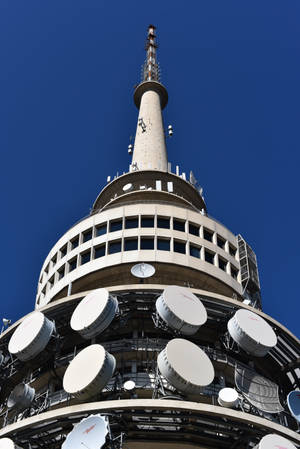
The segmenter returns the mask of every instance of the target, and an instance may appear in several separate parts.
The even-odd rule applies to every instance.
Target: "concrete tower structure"
[[[192,172],[188,177],[177,166],[174,174],[167,159],[166,142],[168,131],[163,128],[162,111],[168,100],[167,90],[160,82],[156,53],[155,26],[149,25],[146,47],[147,53],[141,82],[135,90],[134,100],[139,112],[132,162],[127,173],[110,180],[97,197],[89,216],[72,226],[51,249],[41,269],[34,311],[9,327],[0,335],[1,410],[0,448],[98,449],[102,448],[157,449],[251,449],[299,448],[300,387],[299,382],[299,341],[285,327],[262,311],[256,256],[243,237],[232,233],[228,228],[208,215],[203,193]]]

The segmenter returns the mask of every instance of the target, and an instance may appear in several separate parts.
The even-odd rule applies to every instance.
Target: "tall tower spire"
[[[157,44],[156,42],[155,27],[149,24],[146,45],[146,60],[143,67],[142,82],[136,89],[134,93],[134,100],[136,105],[139,109],[139,113],[136,132],[132,162],[132,168],[139,170],[154,170],[167,171],[168,163],[164,129],[162,115],[162,109],[166,106],[168,99],[167,89],[160,83],[159,76],[159,69],[156,57]]]

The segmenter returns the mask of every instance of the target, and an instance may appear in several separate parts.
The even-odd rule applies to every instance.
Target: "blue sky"
[[[0,102],[1,192],[2,214],[1,227],[2,245],[1,269],[2,281],[1,316],[16,319],[32,310],[40,268],[52,245],[74,222],[87,214],[108,176],[127,170],[129,162],[127,147],[136,127],[137,113],[132,99],[133,87],[139,80],[140,68],[144,58],[144,44],[148,23],[157,25],[162,80],[168,89],[170,100],[165,112],[165,124],[173,124],[174,136],[168,143],[169,160],[187,172],[192,169],[203,188],[209,212],[236,234],[241,233],[253,248],[258,257],[264,310],[298,335],[299,267],[299,153],[300,57],[299,1],[188,0],[184,2],[165,0],[159,2],[82,0],[1,0],[0,5]]]

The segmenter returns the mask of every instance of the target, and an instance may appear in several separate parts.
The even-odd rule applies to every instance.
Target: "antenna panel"
[[[235,314],[228,322],[227,328],[234,341],[243,349],[254,356],[261,357],[265,356],[269,351],[271,349],[277,345],[277,337],[271,326],[260,316],[248,310],[240,309]]]
[[[22,449],[21,447],[16,445],[10,438],[0,438],[0,449]]]
[[[72,329],[80,333],[83,338],[88,339],[95,337],[106,329],[112,321],[118,309],[118,302],[105,288],[101,288],[95,290],[87,295],[82,300],[77,306],[72,315],[70,323]]]
[[[127,193],[131,191],[132,189],[133,191],[133,184],[131,183],[127,183],[129,184],[124,185],[123,190],[126,194]]]
[[[15,387],[10,394],[8,399],[7,404],[8,409],[14,409],[20,411],[24,410],[30,406],[34,398],[35,394],[35,389],[31,387],[27,384],[22,383],[15,386]]]
[[[173,329],[180,331],[183,335],[192,335],[196,333],[202,324],[203,325],[207,319],[207,312],[201,301],[188,289],[184,287],[174,286],[168,286],[163,292],[156,302],[156,308],[157,312],[162,319],[164,321]]]
[[[261,439],[260,443],[253,448],[254,449],[296,449],[296,448],[290,441],[283,437],[275,434],[268,434]]]
[[[138,278],[147,278],[153,276],[155,272],[155,267],[150,264],[144,263],[140,263],[135,265],[131,268],[131,271],[132,275]]]
[[[299,390],[295,390],[290,392],[287,397],[287,404],[289,409],[291,413],[299,423],[300,421],[300,392]]]
[[[75,396],[81,399],[87,399],[97,394],[104,388],[111,378],[114,372],[116,364],[115,358],[104,349],[104,347],[98,344],[94,344],[87,347],[77,354],[70,363],[64,375],[63,382],[63,387],[66,392]]]
[[[219,391],[218,397],[218,401],[219,405],[220,405],[227,408],[233,408],[237,405],[238,401],[238,393],[235,389],[231,388],[224,388]]]
[[[180,391],[187,393],[199,393],[214,380],[214,368],[208,356],[199,347],[185,339],[174,339],[169,341],[164,350],[160,352],[157,359],[159,371],[167,380],[173,386]]]
[[[14,332],[9,342],[8,349],[10,353],[16,356],[19,360],[24,361],[31,360],[43,350],[47,345],[51,337],[54,330],[54,323],[48,319],[40,312],[34,312],[26,318],[23,321]]]
[[[62,446],[62,449],[81,449],[84,447],[91,449],[101,449],[105,443],[108,432],[108,424],[104,416],[98,415],[90,415],[89,417],[82,420],[74,428],[68,435],[65,441]]]

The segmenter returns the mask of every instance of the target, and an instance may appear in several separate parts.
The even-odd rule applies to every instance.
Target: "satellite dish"
[[[20,411],[24,410],[30,406],[34,398],[35,394],[35,389],[29,386],[28,384],[20,383],[14,388],[10,394],[8,399],[7,404],[8,409],[14,409]]]
[[[164,350],[160,352],[157,359],[159,371],[167,380],[173,386],[180,391],[187,393],[199,393],[203,391],[203,388],[210,384],[213,380],[215,375],[213,366],[207,355],[196,345],[187,340],[178,338],[169,341]]]
[[[124,184],[123,191],[126,193],[130,192],[133,188],[133,184],[131,183],[129,183],[125,185]]]
[[[109,293],[105,288],[100,288],[90,293],[82,299],[82,300],[77,306],[72,315],[70,323],[72,329],[80,333],[83,338],[88,339],[95,337],[106,329],[112,321],[118,308],[118,301],[112,296]]]
[[[287,397],[287,404],[289,409],[291,413],[299,423],[300,421],[300,392],[299,390],[295,390],[290,392]]]
[[[155,270],[154,266],[151,265],[146,263],[141,263],[134,265],[131,269],[131,271],[132,275],[138,278],[147,278],[153,276],[155,272]]]
[[[257,374],[256,372],[250,369],[237,365],[235,369],[235,383],[237,388],[247,400],[249,402],[258,409],[267,413],[279,413],[283,411],[283,408],[280,403],[278,392],[278,385],[266,378]]]
[[[11,354],[15,355],[19,360],[24,361],[30,360],[40,353],[45,348],[49,341],[54,330],[54,323],[45,317],[43,313],[39,312],[34,312],[22,321],[22,322],[14,332],[9,342],[8,349]]]
[[[235,389],[231,388],[224,388],[219,391],[218,397],[218,401],[219,405],[224,406],[222,407],[232,408],[236,406],[238,402],[238,393]]]
[[[63,382],[63,387],[66,392],[75,396],[81,399],[87,399],[97,394],[104,388],[111,378],[114,372],[116,364],[115,358],[104,349],[104,347],[98,344],[94,344],[87,347],[78,353],[70,363],[64,375]]]
[[[105,444],[106,436],[108,433],[108,424],[105,417],[99,415],[91,415],[87,418],[80,421],[68,435],[65,441],[62,446],[62,449],[81,449],[85,448],[92,449],[101,449],[104,444]]]
[[[207,319],[207,312],[201,301],[188,289],[184,287],[174,286],[168,286],[163,292],[156,302],[156,309],[159,316],[173,329],[177,330],[186,335],[192,335],[196,333],[202,324],[203,325]]]
[[[7,438],[0,438],[0,449],[22,449],[21,447],[16,445],[11,439]]]
[[[296,449],[296,448],[290,441],[283,437],[275,434],[268,434],[262,438],[258,445],[257,445],[252,449]]]
[[[265,356],[269,351],[271,349],[277,345],[277,337],[271,326],[260,316],[248,310],[240,309],[235,314],[228,322],[227,326],[230,334],[234,341],[243,349],[250,354],[259,357]]]
[[[131,380],[127,380],[123,385],[124,390],[126,391],[130,391],[134,390],[136,386],[135,382]]]

